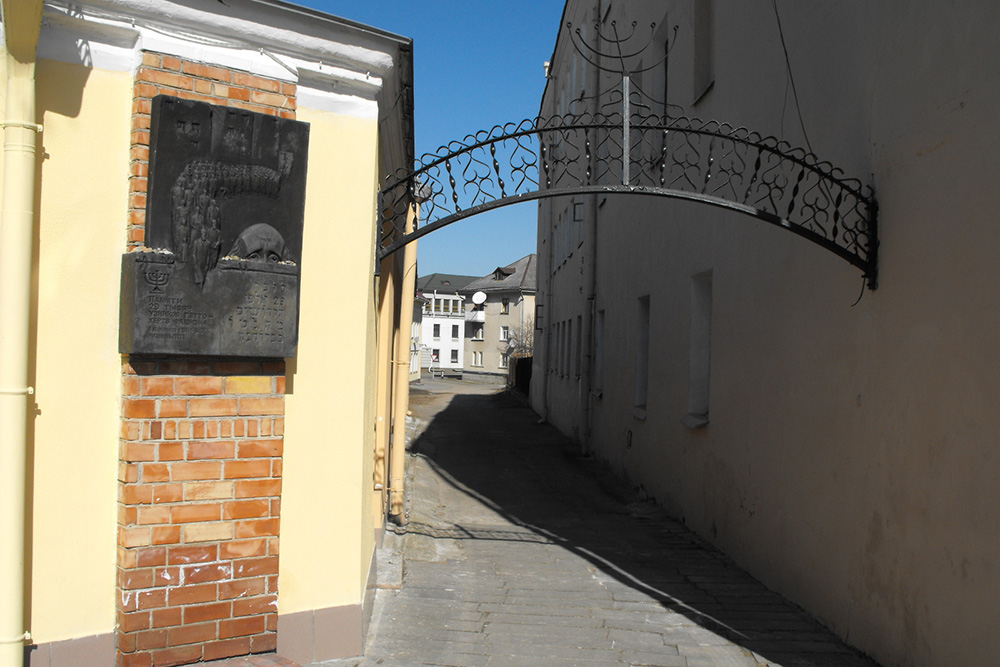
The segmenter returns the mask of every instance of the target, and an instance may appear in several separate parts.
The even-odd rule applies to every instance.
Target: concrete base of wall
[[[25,647],[24,667],[108,667],[115,664],[116,657],[114,632],[105,634],[29,646]]]
[[[378,583],[377,549],[372,556],[364,598],[361,604],[336,607],[278,615],[278,638],[277,653],[287,659],[304,664],[332,659],[353,657],[363,655]],[[381,545],[384,535],[384,527],[376,530],[376,544]]]
[[[364,614],[363,605],[358,604],[278,615],[278,640],[277,653],[285,658],[304,664],[327,660],[357,656],[364,652]]]

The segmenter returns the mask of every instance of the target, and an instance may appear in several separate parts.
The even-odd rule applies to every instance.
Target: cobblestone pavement
[[[574,447],[515,398],[475,387],[462,394],[462,383],[443,382],[413,394],[415,437],[409,462],[409,522],[403,535],[388,535],[381,563],[392,587],[392,564],[402,562],[402,586],[378,591],[365,658],[319,663],[325,667],[390,667],[419,665],[485,667],[583,666],[616,665],[674,667],[814,666],[827,667],[875,667],[873,663],[841,643],[814,620],[734,566],[727,558],[613,479],[596,461],[578,456]]]

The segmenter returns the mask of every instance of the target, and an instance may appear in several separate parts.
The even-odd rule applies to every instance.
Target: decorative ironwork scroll
[[[504,125],[470,135],[423,156],[415,170],[399,175],[381,191],[381,259],[409,242],[452,223],[490,209],[539,198],[577,194],[623,192],[687,199],[740,212],[786,229],[824,247],[862,270],[871,290],[877,288],[877,206],[873,190],[812,153],[781,140],[729,124],[676,115],[675,107],[653,100],[631,82],[626,70],[620,86],[595,97],[576,100],[565,114]],[[405,234],[406,208],[418,200],[421,205],[421,228]]]

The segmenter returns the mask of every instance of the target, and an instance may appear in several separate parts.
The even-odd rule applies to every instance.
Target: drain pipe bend
[[[409,401],[409,371],[411,348],[411,335],[416,277],[417,242],[413,241],[404,246],[403,272],[402,283],[397,301],[399,309],[399,329],[397,334],[394,370],[395,374],[392,445],[391,450],[390,515],[394,517],[398,525],[405,525],[405,462],[406,440],[406,418]],[[414,231],[419,213],[419,206],[415,205],[407,212],[406,235]]]
[[[2,6],[6,71],[6,101],[2,123],[4,142],[4,164],[2,198],[0,209],[0,369],[0,592],[0,667],[20,667],[23,662],[23,643],[30,638],[24,604],[25,576],[25,535],[27,436],[27,423],[33,388],[29,386],[28,363],[37,135],[40,129],[35,123],[35,61],[42,10],[42,0],[2,0]]]

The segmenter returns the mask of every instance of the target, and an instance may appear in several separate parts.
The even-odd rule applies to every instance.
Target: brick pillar
[[[123,406],[119,470],[118,586],[117,611],[118,667],[161,667],[267,651],[276,648],[278,547],[285,370],[283,361],[157,360],[123,360]],[[126,242],[131,250],[144,246],[151,99],[160,93],[294,119],[297,89],[294,84],[160,53],[145,52],[134,78]]]
[[[118,667],[167,666],[273,650],[276,644],[278,547],[284,395],[284,362],[234,362],[134,361],[124,363],[122,424],[119,481],[118,582]]]

